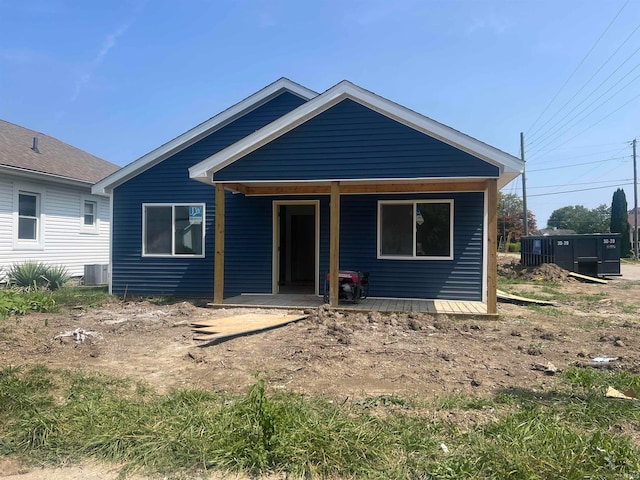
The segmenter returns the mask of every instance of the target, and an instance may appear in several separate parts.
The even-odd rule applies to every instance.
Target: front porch
[[[432,314],[441,314],[471,316],[485,316],[489,315],[486,303],[471,301],[436,300],[392,298],[367,298],[358,303],[340,302],[334,309],[349,311],[410,312],[420,312]],[[269,308],[288,308],[292,309],[309,308],[317,308],[324,304],[322,297],[314,295],[284,294],[269,295],[245,294],[227,298],[220,304],[211,304],[212,307],[221,308],[244,307]]]

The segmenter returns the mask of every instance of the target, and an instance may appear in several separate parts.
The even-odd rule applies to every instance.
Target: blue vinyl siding
[[[112,289],[115,294],[157,294],[187,296],[213,296],[214,245],[214,217],[215,211],[214,188],[189,178],[188,168],[226,147],[301,105],[305,100],[285,91],[270,101],[117,187],[113,195]],[[200,203],[206,203],[206,219],[205,258],[160,258],[142,257],[142,203]]]
[[[341,197],[340,254],[340,269],[368,271],[371,275],[371,296],[386,297],[464,300],[482,300],[484,195],[482,191],[468,193],[405,195],[347,195]],[[401,200],[406,199],[454,199],[454,260],[399,260],[377,259],[377,200]],[[273,201],[279,199],[291,200],[296,197],[249,197],[227,194],[225,277],[225,297],[246,293],[272,293]],[[308,197],[304,199],[320,199],[320,294],[324,289],[324,279],[329,267],[329,196]]]
[[[383,297],[444,299],[478,301],[482,300],[484,193],[480,192],[403,196],[389,195],[382,197],[371,195],[343,196],[341,202],[340,269],[369,271],[371,275],[370,295]],[[377,216],[378,200],[397,200],[403,199],[454,199],[454,260],[397,260],[377,258]]]
[[[262,180],[298,180],[384,178],[498,177],[500,171],[497,167],[404,125],[351,100],[346,99],[287,133],[215,173],[214,179],[221,181]]]

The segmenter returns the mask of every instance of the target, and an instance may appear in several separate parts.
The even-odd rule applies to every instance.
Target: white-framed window
[[[30,185],[14,185],[14,233],[13,238],[14,248],[19,249],[42,249],[44,243],[42,206],[44,201],[44,190]]]
[[[453,247],[454,203],[452,199],[430,200],[410,200],[378,201],[378,229],[377,238],[378,258],[384,259],[439,260],[453,260]]]
[[[98,202],[94,199],[83,195],[81,198],[80,230],[84,233],[98,233],[99,229],[98,220]]]
[[[205,231],[204,227],[205,211],[205,204],[143,204],[142,209],[143,228],[142,237],[142,256],[183,257],[204,257],[204,243]]]

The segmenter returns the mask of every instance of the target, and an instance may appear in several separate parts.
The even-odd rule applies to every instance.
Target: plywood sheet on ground
[[[219,340],[223,338],[238,336],[279,327],[295,321],[303,319],[307,315],[290,315],[284,314],[280,315],[251,313],[201,321],[203,320],[192,323],[196,335],[193,339],[201,341],[210,341]]]

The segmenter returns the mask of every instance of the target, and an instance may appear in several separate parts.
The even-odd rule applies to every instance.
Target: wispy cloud
[[[470,26],[466,30],[466,34],[469,36],[477,32],[484,30],[488,30],[497,35],[501,35],[511,28],[512,22],[506,18],[497,16],[494,14],[490,14],[486,16],[474,18]]]
[[[111,50],[117,45],[118,39],[126,33],[135,21],[138,15],[145,5],[147,1],[143,1],[137,3],[129,19],[121,24],[106,36],[102,43],[101,47],[97,54],[83,71],[81,71],[76,82],[75,89],[71,99],[72,103],[76,101],[84,87],[89,83],[95,71],[100,65]]]

